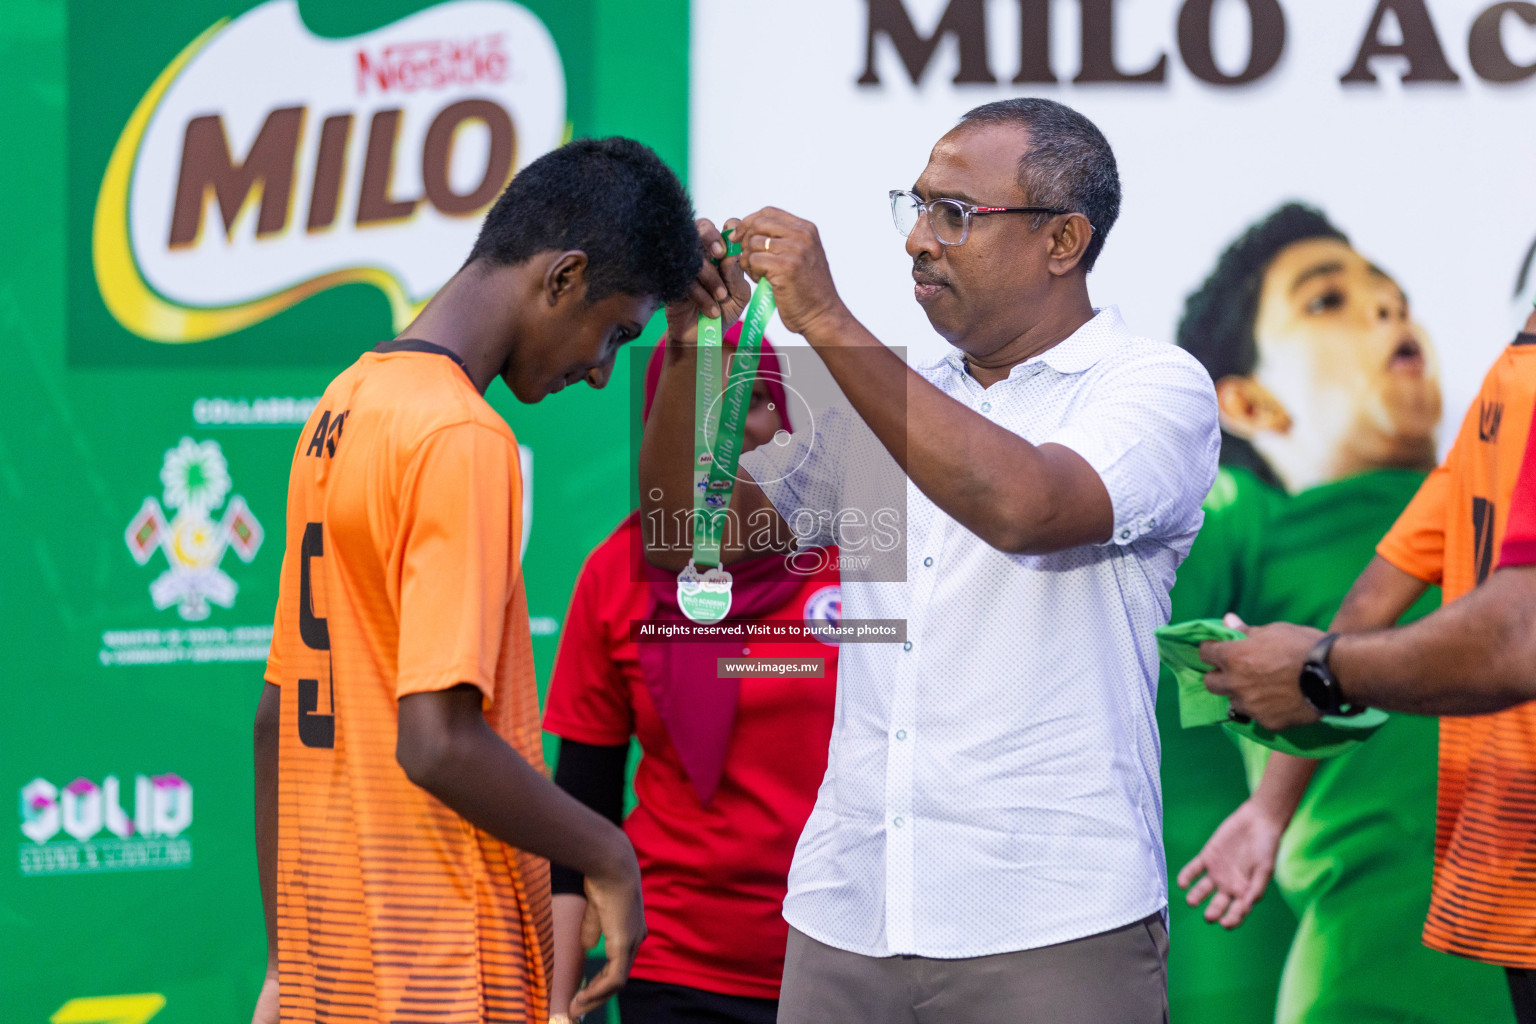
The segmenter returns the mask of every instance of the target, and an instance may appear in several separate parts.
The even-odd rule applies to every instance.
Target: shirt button
[[[895,735],[898,740],[905,740],[907,735],[906,731],[904,729],[898,729]]]
[[[903,651],[911,651],[913,646],[912,641],[907,641],[903,643]]]
[[[904,825],[904,818],[898,816],[894,819],[893,824],[895,828],[901,829]]]
[[[1155,528],[1157,525],[1157,521],[1155,517],[1149,518],[1148,523],[1148,528]]]
[[[984,413],[990,412],[992,408],[990,402],[984,402],[980,405],[980,410]]]
[[[1127,529],[1121,531],[1120,538],[1123,540],[1127,540],[1131,537],[1131,532]]]
[[[931,567],[933,563],[933,557],[925,557],[922,564],[926,567]]]

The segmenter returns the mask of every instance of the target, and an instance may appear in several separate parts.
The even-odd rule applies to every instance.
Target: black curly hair
[[[649,148],[631,138],[578,139],[539,157],[517,173],[489,211],[467,262],[483,260],[494,265],[517,264],[542,251],[582,250],[588,256],[586,299],[593,302],[615,293],[654,297],[665,303],[682,298],[698,273],[702,259],[692,205],[677,175]]]
[[[1214,382],[1228,376],[1249,376],[1259,360],[1254,330],[1263,277],[1274,257],[1294,242],[1319,238],[1333,239],[1349,244],[1349,238],[1318,209],[1298,202],[1288,202],[1248,228],[1224,251],[1202,286],[1187,297],[1177,331],[1177,343],[1201,362]],[[1270,466],[1247,441],[1222,431],[1221,464],[1242,466],[1274,486],[1282,486]]]

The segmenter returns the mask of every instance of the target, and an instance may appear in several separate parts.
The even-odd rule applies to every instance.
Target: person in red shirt
[[[624,776],[631,735],[639,739],[642,755],[635,778],[636,807],[623,824],[640,862],[648,933],[618,1004],[624,1024],[664,1024],[700,1020],[768,1024],[775,1020],[788,929],[780,913],[792,854],[825,772],[834,708],[837,649],[814,639],[768,646],[721,642],[634,642],[631,620],[685,621],[676,605],[676,577],[645,564],[638,513],[633,513],[591,554],[578,577],[547,696],[544,728],[562,738],[555,782],[616,823],[622,814]],[[836,548],[735,563],[731,622],[782,620],[835,622],[840,614]],[[553,873],[555,939],[550,1005],[557,1015],[576,991],[585,959],[578,933],[586,906],[580,874],[557,868]],[[766,341],[746,423],[744,449],[770,443],[777,431],[791,429],[778,359]],[[717,659],[730,657],[823,659],[822,678],[755,677],[717,678]],[[659,350],[648,371],[647,413],[660,371]]]

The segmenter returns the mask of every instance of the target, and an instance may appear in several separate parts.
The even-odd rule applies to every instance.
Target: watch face
[[[1330,714],[1335,712],[1334,699],[1335,692],[1331,680],[1316,665],[1308,664],[1302,668],[1299,677],[1299,686],[1305,698],[1321,713]]]

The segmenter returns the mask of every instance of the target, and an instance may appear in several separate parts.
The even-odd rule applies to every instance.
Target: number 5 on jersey
[[[314,611],[311,560],[324,556],[323,525],[317,522],[306,523],[301,548],[299,611],[299,626],[301,639],[307,648],[326,653],[329,713],[319,713],[319,679],[298,679],[297,723],[300,741],[307,747],[331,749],[335,747],[334,678],[331,664],[329,632],[326,619],[317,616]]]

